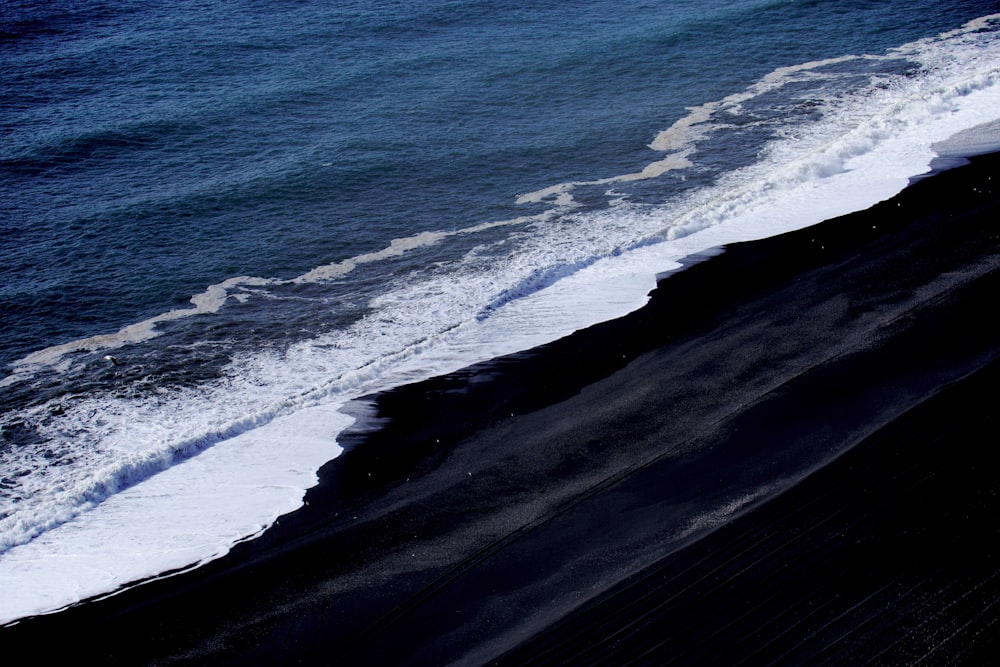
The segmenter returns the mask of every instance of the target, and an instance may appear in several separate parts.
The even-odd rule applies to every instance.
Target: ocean
[[[504,0],[289,2],[0,2],[0,313],[0,401],[0,623],[52,610],[215,559],[300,506],[320,467],[342,452],[337,435],[356,421],[352,400],[533,347],[641,308],[657,279],[689,257],[739,241],[772,236],[870,206],[897,193],[916,177],[1000,145],[1000,2],[733,0],[542,3]]]

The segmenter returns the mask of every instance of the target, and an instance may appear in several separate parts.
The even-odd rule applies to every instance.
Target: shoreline
[[[973,386],[995,386],[1000,333],[987,314],[1000,286],[1000,242],[993,223],[1000,208],[1000,153],[925,178],[871,209],[780,236],[739,244],[663,279],[643,309],[541,347],[378,395],[356,406],[370,415],[340,439],[345,452],[320,470],[320,483],[306,494],[307,506],[282,518],[263,535],[195,571],[146,583],[113,596],[0,629],[0,640],[45,655],[93,656],[109,664],[246,664],[301,660],[308,663],[436,664],[543,658],[549,644],[562,645],[557,661],[588,655],[604,628],[641,622],[661,629],[684,617],[678,604],[670,614],[629,616],[638,586],[655,572],[677,577],[693,554],[736,548],[743,536],[775,522],[772,514],[808,489],[829,501],[826,517],[851,505],[831,491],[850,477],[844,466],[877,471],[896,431],[929,441],[946,437],[926,427],[941,420],[943,396],[974,396]],[[894,645],[912,619],[904,614],[850,656],[861,662]],[[855,556],[828,540],[823,555],[802,552],[823,568]],[[668,648],[682,656],[714,645],[676,637]],[[787,596],[771,611],[772,618],[790,617],[798,603]],[[743,625],[718,626],[712,640],[736,647],[727,633]],[[930,486],[943,507],[953,486]],[[64,647],[44,643],[53,635],[68,638]],[[750,563],[735,557],[725,565],[736,570]],[[726,596],[716,590],[715,609],[725,608]],[[870,527],[858,539],[879,542]],[[895,498],[891,482],[879,498]],[[805,515],[787,521],[804,529]],[[621,648],[641,646],[648,633]],[[770,581],[791,586],[770,570]]]

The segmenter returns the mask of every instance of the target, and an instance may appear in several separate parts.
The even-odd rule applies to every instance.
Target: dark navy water
[[[2,187],[4,194],[0,361],[10,362],[41,347],[112,330],[183,304],[206,286],[240,274],[287,278],[326,263],[380,248],[389,240],[425,230],[454,229],[522,214],[514,195],[565,181],[609,177],[648,163],[650,139],[685,113],[684,109],[741,89],[778,66],[857,52],[871,52],[941,31],[987,12],[994,3],[695,2],[637,3],[432,2],[179,3],[18,2],[3,4]],[[724,170],[733,157],[720,156]]]
[[[190,460],[240,437],[289,448],[312,428],[330,441],[302,470],[336,456],[335,434],[347,424],[328,413],[359,395],[530,346],[639,306],[656,273],[683,253],[748,235],[780,232],[742,219],[780,193],[783,221],[828,177],[883,171],[849,161],[886,152],[919,169],[923,156],[891,143],[953,115],[957,129],[994,119],[975,95],[996,84],[995,22],[967,23],[1000,11],[1000,3],[985,1],[706,0],[545,2],[502,0],[260,2],[0,2],[0,402],[0,559],[45,537],[63,545],[57,529],[115,501],[138,508],[121,493]],[[858,184],[825,196],[831,212],[869,204],[879,198]],[[680,245],[658,259],[643,253],[674,240]],[[884,170],[906,181],[909,166]]]

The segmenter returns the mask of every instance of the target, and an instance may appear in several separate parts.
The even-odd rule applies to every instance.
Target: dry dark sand
[[[646,309],[542,348],[373,398],[357,430],[346,439],[347,453],[326,467],[306,506],[255,541],[194,572],[140,586],[120,595],[0,630],[5,653],[121,664],[589,664],[986,664],[1000,647],[1000,488],[991,451],[998,443],[995,405],[1000,387],[1000,325],[995,318],[1000,273],[1000,157],[993,155],[929,178],[873,209],[781,237],[736,246],[663,280]]]

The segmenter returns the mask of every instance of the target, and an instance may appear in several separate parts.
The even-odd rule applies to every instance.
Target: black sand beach
[[[739,245],[662,280],[647,308],[541,348],[375,397],[304,507],[256,540],[196,571],[139,586],[120,595],[0,629],[7,655],[98,660],[102,664],[511,664],[983,664],[996,654],[1000,627],[1000,487],[992,466],[1000,372],[1000,324],[995,316],[1000,276],[1000,154],[921,180],[897,197],[866,211],[783,236]]]

